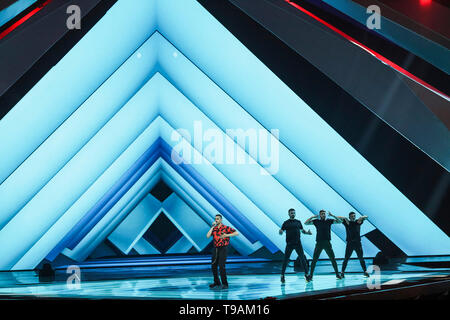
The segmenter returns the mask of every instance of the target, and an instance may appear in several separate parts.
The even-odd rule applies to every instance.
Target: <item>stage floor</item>
[[[405,264],[390,266],[389,270],[382,270],[379,275],[374,274],[369,278],[364,278],[358,260],[350,260],[346,275],[343,280],[337,280],[328,261],[319,261],[312,282],[306,283],[302,272],[294,273],[292,262],[286,271],[286,283],[280,283],[280,262],[271,262],[260,260],[242,262],[229,260],[233,261],[227,264],[229,286],[229,290],[211,289],[207,286],[212,282],[209,264],[196,261],[201,264],[133,266],[114,267],[82,266],[81,273],[81,281],[77,289],[72,282],[67,283],[68,275],[64,265],[57,269],[55,282],[49,283],[39,283],[36,271],[0,272],[0,298],[60,298],[109,299],[190,299],[213,300],[255,300],[269,298],[283,299],[296,298],[314,298],[314,296],[335,291],[335,296],[339,296],[339,292],[345,292],[353,289],[373,287],[380,284],[382,290],[406,282],[412,283],[427,280],[450,279],[450,268],[430,268]],[[369,266],[372,261],[367,261]]]

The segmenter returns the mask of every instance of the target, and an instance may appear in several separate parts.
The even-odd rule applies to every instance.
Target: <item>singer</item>
[[[211,228],[206,235],[208,239],[213,235],[213,243],[214,247],[212,255],[212,271],[214,278],[214,282],[208,286],[211,288],[217,288],[222,285],[221,289],[228,289],[228,285],[225,266],[227,255],[227,248],[230,241],[230,237],[237,236],[238,232],[234,229],[230,227],[226,226],[222,224],[222,216],[219,214],[217,214]],[[220,281],[218,275],[218,266],[220,273]]]

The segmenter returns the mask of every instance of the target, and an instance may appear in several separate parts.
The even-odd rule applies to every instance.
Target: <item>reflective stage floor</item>
[[[280,262],[267,261],[263,259],[244,260],[231,257],[227,264],[229,290],[211,289],[207,286],[212,282],[208,257],[181,264],[170,265],[166,262],[161,265],[156,265],[139,263],[134,266],[132,262],[124,266],[101,267],[97,264],[81,264],[80,283],[73,281],[73,275],[67,272],[66,266],[57,267],[55,280],[51,283],[40,283],[35,271],[0,272],[0,298],[37,298],[132,299],[189,299],[212,300],[255,300],[269,298],[279,299],[300,298],[319,298],[327,294],[335,298],[347,294],[350,290],[370,291],[374,289],[387,290],[405,284],[415,286],[431,281],[450,282],[450,269],[447,264],[429,267],[400,263],[383,268],[379,274],[373,272],[370,278],[364,278],[358,261],[352,259],[347,268],[346,278],[337,280],[328,261],[319,261],[312,282],[306,283],[302,272],[294,272],[293,263],[287,268],[285,284],[280,283]],[[372,264],[368,259],[367,264]],[[338,261],[339,267],[342,261]]]

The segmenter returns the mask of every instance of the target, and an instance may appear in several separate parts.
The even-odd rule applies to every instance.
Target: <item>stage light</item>
[[[420,0],[420,5],[425,6],[431,4],[432,1],[430,0]]]

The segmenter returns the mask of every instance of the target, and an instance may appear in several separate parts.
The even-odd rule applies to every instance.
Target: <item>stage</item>
[[[179,310],[178,315],[199,316],[174,306],[178,304],[229,304],[278,305],[282,312],[290,302],[295,313],[305,318],[304,309],[310,309],[313,318],[328,308],[300,308],[297,300],[448,300],[450,296],[450,81],[450,8],[444,0],[381,0],[377,1],[355,0],[0,0],[0,255],[0,299],[7,302],[39,300],[113,301],[114,307],[95,308],[102,312],[124,310],[129,318],[136,308],[114,308],[122,301],[140,300],[149,315]],[[292,260],[281,283],[282,261],[285,255],[294,259],[305,256],[310,264],[320,257],[311,282]],[[223,266],[225,256],[229,287],[209,288],[213,281],[211,264]],[[329,308],[352,316],[373,313],[381,319],[387,311],[378,304],[359,313],[350,314],[354,308]],[[330,260],[334,255],[340,272],[344,258],[351,256],[343,279],[337,279]],[[356,257],[365,257],[369,278]],[[47,306],[44,315],[57,312]],[[89,309],[68,307],[69,312]],[[272,308],[270,318],[280,318]],[[400,312],[412,308],[392,308]]]
[[[208,256],[173,256],[132,259],[106,259],[87,262],[79,265],[81,269],[80,276],[81,280],[78,289],[75,282],[66,281],[72,273],[67,273],[67,266],[57,267],[55,281],[48,283],[40,283],[36,271],[0,272],[0,298],[51,299],[168,299],[207,300],[252,300],[269,299],[273,300],[296,299],[339,299],[348,298],[365,299],[402,298],[415,297],[423,294],[442,293],[450,289],[450,276],[449,257],[408,258],[400,263],[392,263],[382,268],[379,275],[373,273],[369,279],[364,277],[357,259],[350,260],[344,280],[337,280],[332,271],[332,267],[328,260],[319,261],[312,282],[306,283],[302,272],[295,272],[291,261],[286,273],[286,281],[283,285],[280,281],[281,262],[255,258],[229,257],[227,265],[229,290],[211,289],[207,286],[212,282]],[[371,259],[367,259],[366,264],[371,265]],[[339,268],[343,261],[338,261]]]

